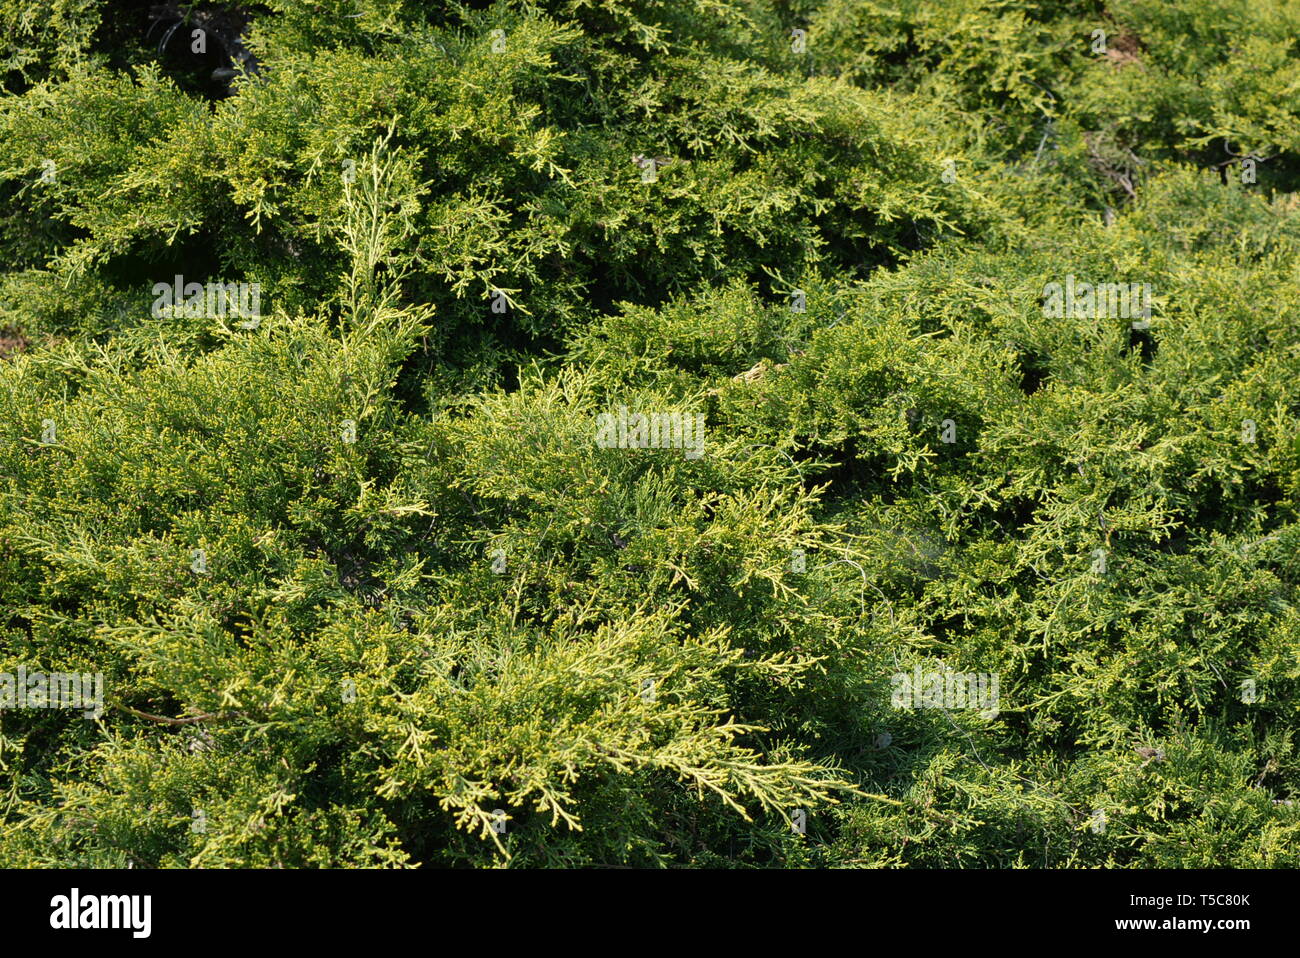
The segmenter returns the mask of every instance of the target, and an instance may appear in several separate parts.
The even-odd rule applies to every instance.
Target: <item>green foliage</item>
[[[103,673],[105,712],[93,721],[69,709],[0,710],[0,864],[8,866],[1297,867],[1300,520],[1300,149],[1295,141],[1296,14],[1281,3],[753,0],[504,2],[481,6],[376,0],[135,12],[111,2],[4,3],[0,271],[0,671]],[[920,668],[998,676],[998,709],[895,707],[894,677]],[[624,408],[702,420],[704,452],[598,443],[599,418]],[[1051,313],[1044,286],[1066,280],[1150,286],[1149,320]],[[258,284],[261,316],[154,307],[176,274],[191,281]],[[246,57],[227,86],[190,47],[191,27],[247,20]]]

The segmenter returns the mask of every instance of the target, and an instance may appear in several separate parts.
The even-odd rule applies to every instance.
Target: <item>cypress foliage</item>
[[[1298,709],[1300,682],[1300,239],[1297,8],[1283,0],[891,0],[505,0],[475,5],[394,0],[133,6],[110,0],[0,0],[0,141],[0,866],[142,867],[683,866],[1294,867],[1300,864]],[[3,677],[30,674],[102,676],[103,712],[6,704]]]

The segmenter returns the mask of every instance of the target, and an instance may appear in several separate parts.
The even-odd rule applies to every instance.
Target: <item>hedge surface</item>
[[[0,672],[102,673],[105,707],[98,719],[67,709],[0,709],[0,866],[194,867],[627,866],[764,867],[1295,867],[1300,864],[1300,597],[1300,7],[1283,0],[560,0],[461,4],[399,0],[135,5],[105,0],[2,0],[0,198]],[[704,416],[703,456],[675,448],[602,448],[598,418],[621,409]],[[896,707],[896,676],[921,669],[997,677],[997,709]],[[154,285],[177,277],[259,287],[258,319],[156,306]],[[1149,318],[1045,309],[1045,285],[1068,280],[1149,288]]]

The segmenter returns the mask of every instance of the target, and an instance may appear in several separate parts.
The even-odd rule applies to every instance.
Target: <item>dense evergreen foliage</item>
[[[0,672],[103,674],[104,712],[12,707],[0,711],[0,866],[1300,866],[1300,558],[1300,7],[1288,0],[672,0],[332,0],[229,6],[79,0],[0,0],[0,252]],[[896,677],[947,670],[996,678],[997,708],[898,708]],[[599,422],[624,410],[703,424],[703,449],[598,442]],[[156,302],[176,278],[258,288],[257,317]],[[1048,284],[1089,283],[1148,289],[1150,311],[1049,309]]]

